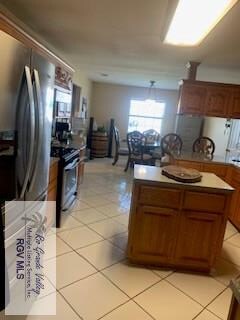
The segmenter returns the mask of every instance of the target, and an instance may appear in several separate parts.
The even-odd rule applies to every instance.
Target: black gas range
[[[80,159],[80,150],[78,149],[68,147],[56,146],[52,146],[51,151],[51,157],[57,157],[60,159],[59,164],[58,185],[57,198],[57,205],[56,203],[57,210],[57,215],[56,219],[57,223],[57,227],[60,227],[61,223],[61,214],[70,210],[74,204],[77,198],[78,180],[78,170]]]

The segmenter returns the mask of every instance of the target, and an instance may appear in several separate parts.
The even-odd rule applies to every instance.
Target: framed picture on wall
[[[86,119],[87,117],[87,99],[88,98],[84,97],[82,99],[81,113],[81,117]]]

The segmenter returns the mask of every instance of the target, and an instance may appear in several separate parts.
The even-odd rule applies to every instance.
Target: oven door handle
[[[67,166],[63,169],[67,172],[68,171],[74,170],[73,169],[75,168],[79,165],[80,161],[80,159],[75,160],[73,163],[71,163]]]

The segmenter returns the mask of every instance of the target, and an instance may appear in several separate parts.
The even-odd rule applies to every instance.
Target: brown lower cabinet
[[[176,267],[186,269],[209,272],[214,265],[219,254],[222,246],[231,197],[231,193],[218,192],[209,189],[205,190],[194,189],[188,190],[184,186],[180,189],[176,187],[171,188],[138,182],[134,182],[132,202],[130,215],[128,249],[128,257],[132,262],[162,266]]]
[[[56,201],[57,195],[57,186],[58,168],[58,160],[53,160],[55,161],[51,161],[50,169],[49,174],[49,178],[48,193],[47,200],[50,201]]]

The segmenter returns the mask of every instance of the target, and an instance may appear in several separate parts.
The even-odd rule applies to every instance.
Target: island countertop
[[[202,178],[201,182],[191,183],[186,183],[178,182],[163,175],[162,174],[162,170],[160,167],[140,165],[134,165],[134,180],[144,181],[149,182],[153,182],[166,185],[173,186],[179,188],[183,187],[186,188],[196,188],[205,189],[210,188],[211,190],[215,190],[225,192],[232,192],[235,190],[231,186],[221,179],[214,174],[213,173],[201,172]]]

